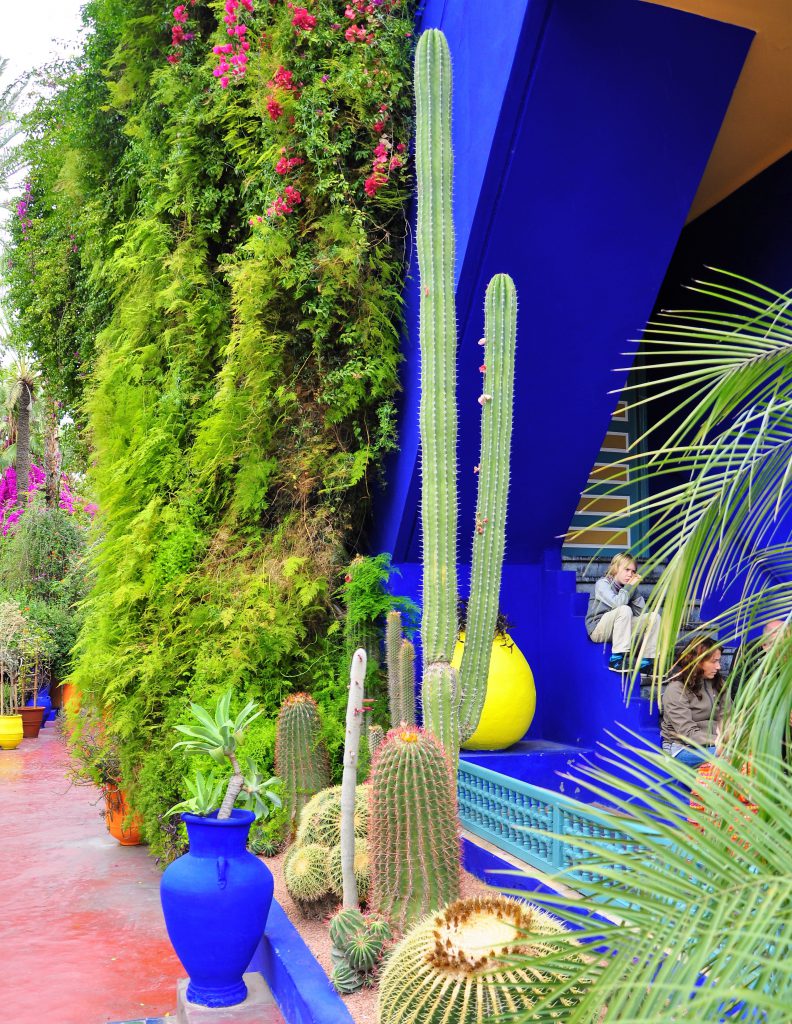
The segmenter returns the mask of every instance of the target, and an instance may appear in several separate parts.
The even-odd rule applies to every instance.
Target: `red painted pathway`
[[[121,847],[105,830],[100,793],[91,787],[71,786],[66,777],[68,758],[63,739],[49,725],[36,740],[24,740],[16,751],[0,751],[0,1018],[6,1024],[101,1024],[175,1014],[177,979],[185,975],[168,942],[158,897],[160,872],[144,847]]]

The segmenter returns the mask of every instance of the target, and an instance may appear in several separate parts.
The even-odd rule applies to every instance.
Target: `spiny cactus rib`
[[[402,640],[402,623],[400,611],[390,611],[386,617],[386,628],[385,639],[388,697],[388,702],[391,728],[397,727],[401,721],[401,692],[402,684],[401,677],[400,652]]]
[[[353,970],[347,963],[343,962],[336,965],[331,975],[331,982],[340,994],[350,994],[361,988],[364,984],[364,980],[361,974]]]
[[[327,867],[328,851],[316,843],[293,847],[284,862],[284,880],[288,893],[295,901],[306,902],[314,902],[326,896],[330,890],[330,883]]]
[[[492,278],[487,290],[485,304],[485,364],[484,391],[492,399],[483,403],[481,450],[478,479],[478,493],[464,651],[459,673],[462,698],[461,737],[463,741],[471,736],[479,722],[485,699],[490,658],[497,616],[504,551],[512,433],[517,306],[515,285],[508,275],[500,274]]]
[[[451,144],[451,62],[447,43],[441,31],[429,30],[423,33],[417,46],[415,64],[416,114],[416,165],[418,200],[417,235],[420,281],[421,396],[419,413],[422,453],[422,493],[423,595],[422,638],[425,663],[451,660],[456,639],[456,548],[457,526],[456,461],[457,428],[456,393],[456,323],[454,281],[455,249],[452,210],[453,158]]]
[[[371,906],[388,920],[395,929],[403,930],[429,911],[457,898],[460,884],[459,839],[457,830],[455,777],[442,746],[431,734],[414,726],[390,731],[379,751],[372,769],[371,784],[370,845],[372,876]]]
[[[408,724],[415,724],[415,651],[412,643],[406,639],[401,642],[399,653],[399,660],[401,687],[401,716],[399,724],[403,721]]]
[[[426,727],[441,743],[452,764],[456,764],[460,742],[459,734],[461,701],[456,668],[442,662],[426,665],[422,686],[422,696],[424,723]]]
[[[380,1024],[479,1024],[527,1010],[550,992],[550,971],[545,975],[534,967],[526,968],[503,958],[524,954],[547,956],[568,948],[570,968],[577,970],[582,961],[571,936],[556,942],[542,940],[544,935],[558,937],[564,933],[563,925],[550,915],[499,895],[460,900],[423,920],[395,947],[380,978],[378,1017]],[[585,983],[579,988],[572,986],[557,1011],[565,1010],[579,1001],[585,990]],[[566,1020],[567,1012],[561,1012],[556,1019]]]
[[[367,973],[373,969],[382,951],[383,942],[370,934],[368,930],[364,929],[354,935],[351,939],[346,950],[347,961],[352,969],[362,973]]]
[[[367,737],[369,748],[369,756],[373,762],[376,752],[384,739],[384,731],[380,725],[374,723],[368,726]]]
[[[347,945],[351,940],[354,934],[364,928],[366,924],[363,914],[357,908],[343,908],[334,915],[330,922],[329,933],[332,944],[341,952],[345,952]]]
[[[279,713],[276,734],[276,772],[284,782],[284,800],[290,811],[292,821],[296,822],[303,807],[313,794],[329,785],[330,779],[328,754],[321,736],[321,722],[316,702],[308,694],[300,693],[286,698]]]

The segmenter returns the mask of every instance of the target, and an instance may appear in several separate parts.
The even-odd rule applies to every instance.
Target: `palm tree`
[[[714,271],[711,280],[697,283],[692,290],[715,301],[716,309],[678,311],[649,326],[645,341],[650,382],[635,404],[666,403],[645,437],[669,429],[667,441],[646,455],[625,458],[633,474],[651,476],[655,491],[633,508],[637,519],[647,523],[653,565],[664,567],[648,605],[664,609],[654,684],[658,683],[673,660],[675,643],[693,603],[715,599],[727,585],[738,586],[737,596],[704,624],[711,635],[744,643],[752,630],[774,618],[788,624],[762,657],[738,659],[735,671],[738,687],[723,757],[718,759],[719,785],[708,786],[697,800],[703,810],[690,813],[689,790],[699,785],[696,773],[654,748],[622,742],[607,754],[619,776],[600,768],[586,769],[576,781],[616,809],[602,812],[604,838],[574,840],[592,855],[585,868],[596,876],[580,906],[608,917],[592,923],[551,898],[561,916],[584,927],[575,937],[599,941],[586,964],[576,965],[573,942],[558,942],[552,955],[520,957],[537,970],[537,1004],[521,1021],[554,1021],[563,1002],[565,1024],[588,1021],[601,1012],[606,1023],[745,1020],[789,1024],[792,1001],[792,820],[789,797],[792,685],[792,305],[791,296],[726,272]],[[611,516],[596,525],[613,526]]]
[[[25,501],[28,490],[30,463],[31,424],[34,396],[38,373],[31,361],[24,354],[17,354],[12,364],[4,373],[8,389],[6,401],[7,410],[16,412],[16,453],[15,464],[18,499],[21,504]]]

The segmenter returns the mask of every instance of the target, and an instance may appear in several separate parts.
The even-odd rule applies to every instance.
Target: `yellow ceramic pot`
[[[7,750],[12,750],[19,746],[23,737],[23,729],[22,716],[18,714],[0,715],[0,748]]]
[[[497,635],[493,644],[484,706],[479,723],[474,733],[462,746],[469,750],[498,750],[507,748],[522,739],[532,722],[536,706],[536,693],[532,672],[524,656],[508,634]],[[462,633],[456,647],[452,663],[457,669],[460,665],[464,648],[464,633]]]

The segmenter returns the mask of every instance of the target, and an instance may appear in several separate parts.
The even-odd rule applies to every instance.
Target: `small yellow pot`
[[[493,645],[488,676],[486,697],[480,721],[473,735],[461,745],[465,750],[499,750],[507,748],[523,738],[534,717],[536,705],[536,692],[532,672],[524,656],[508,634],[497,635]],[[459,669],[464,648],[464,633],[461,633],[451,664]]]
[[[18,714],[0,715],[0,748],[7,750],[12,750],[18,747],[22,740],[23,736],[23,727],[22,716]]]

